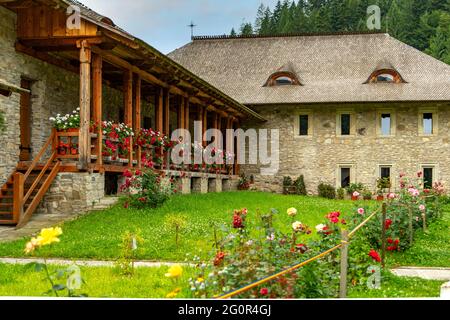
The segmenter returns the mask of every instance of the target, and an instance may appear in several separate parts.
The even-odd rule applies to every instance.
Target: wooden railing
[[[59,171],[60,165],[60,161],[56,161],[56,151],[54,148],[53,144],[55,140],[55,132],[53,132],[38,154],[33,160],[25,174],[18,172],[14,173],[13,184],[13,218],[18,221],[17,228],[23,227],[29,220],[47,191]],[[46,153],[50,148],[50,155],[41,169],[37,168]],[[29,179],[32,184],[25,195],[25,185]],[[30,176],[32,172],[39,172],[35,178]],[[43,182],[44,177],[48,172],[48,175]],[[37,190],[37,192],[33,197],[32,195]]]

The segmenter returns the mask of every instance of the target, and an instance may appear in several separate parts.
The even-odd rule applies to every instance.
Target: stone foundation
[[[212,178],[208,180],[208,192],[213,193],[222,192],[222,179],[216,178]]]
[[[208,193],[208,178],[204,177],[195,177],[193,178],[192,179],[192,192],[196,193],[200,193],[203,194]]]
[[[104,189],[104,175],[97,173],[59,173],[52,184],[43,200],[38,208],[37,213],[54,214],[63,214],[72,213],[77,214],[81,212],[89,210],[105,196]]]

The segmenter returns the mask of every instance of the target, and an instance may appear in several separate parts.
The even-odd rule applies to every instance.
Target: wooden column
[[[218,130],[219,128],[219,115],[218,113],[214,113],[213,117],[213,121],[212,128]],[[217,149],[219,147],[219,143],[218,142],[217,137],[215,137],[214,144]]]
[[[131,70],[125,70],[123,77],[123,86],[124,108],[124,123],[129,127],[133,127],[133,74]],[[128,149],[129,155],[128,159],[129,161],[128,165],[132,167],[133,155],[133,140],[130,136],[130,144]]]
[[[123,80],[123,86],[124,108],[124,122],[126,125],[131,127],[133,123],[133,100],[132,96],[133,96],[132,73],[129,69],[124,71]]]
[[[180,96],[179,99],[179,103],[177,111],[178,112],[177,121],[177,125],[178,129],[186,129],[185,125],[186,123],[185,119],[186,115],[185,114],[186,110],[185,105],[186,101],[185,98]],[[184,143],[185,138],[184,134],[183,136],[182,134],[183,141]]]
[[[133,90],[134,96],[133,100],[134,104],[134,123],[133,127],[134,127],[135,136],[140,132],[141,128],[141,89],[142,85],[141,76],[137,74],[136,74],[134,78],[134,92]],[[142,152],[141,147],[138,146],[136,152],[136,156],[139,169],[141,166],[142,156]]]
[[[163,116],[163,130],[164,134],[170,137],[170,94],[168,90],[166,89],[165,88],[164,93]]]
[[[82,41],[80,45],[80,120],[79,143],[79,161],[78,168],[81,170],[87,170],[90,162],[91,144],[89,131],[90,123],[90,111],[91,89],[91,50],[86,41]]]
[[[163,91],[162,87],[157,94],[157,95],[155,99],[156,103],[155,108],[156,109],[155,116],[156,117],[155,124],[155,130],[161,132],[163,132]]]
[[[102,57],[97,54],[93,54],[92,59],[92,74],[93,79],[92,83],[93,87],[93,121],[98,127],[96,134],[97,134],[97,138],[94,151],[97,156],[97,165],[102,165],[103,163],[102,150],[103,146],[102,113]]]
[[[236,158],[235,171],[235,175],[239,175],[240,173],[240,166],[238,162],[239,158],[241,152],[239,142],[238,144],[239,140],[238,142],[237,140],[235,148],[236,150]],[[239,120],[235,120],[235,129],[239,129],[240,123],[239,125]]]
[[[190,103],[189,98],[185,98],[185,104],[184,102],[185,110],[185,121],[184,128],[186,128],[189,132],[190,128],[190,118],[189,120],[190,114]]]
[[[207,142],[204,137],[206,130],[207,132],[208,125],[207,121],[208,111],[206,107],[203,107],[202,112],[202,119],[201,117],[202,125],[202,136],[203,146],[206,146],[207,144]]]

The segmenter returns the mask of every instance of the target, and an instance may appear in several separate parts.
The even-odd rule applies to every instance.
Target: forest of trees
[[[238,31],[232,30],[230,35],[271,35],[293,33],[337,32],[354,31],[367,31],[367,8],[371,5],[377,5],[381,8],[382,22],[382,31],[386,31],[394,37],[445,62],[450,64],[450,0],[284,0],[277,3],[274,8],[266,7],[262,3],[258,9],[255,23],[243,23]]]

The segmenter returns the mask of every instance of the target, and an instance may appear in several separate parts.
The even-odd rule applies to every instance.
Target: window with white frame
[[[338,111],[337,113],[336,126],[336,132],[337,136],[345,137],[346,136],[351,136],[355,134],[355,123],[354,116],[353,112],[349,111]]]
[[[313,116],[311,111],[305,111],[301,112],[295,116],[295,123],[294,128],[296,137],[308,137],[312,136],[313,132],[313,121]]]
[[[419,135],[436,135],[438,132],[438,114],[437,109],[433,108],[434,109],[421,109],[419,112],[419,116],[418,120],[419,124]]]

